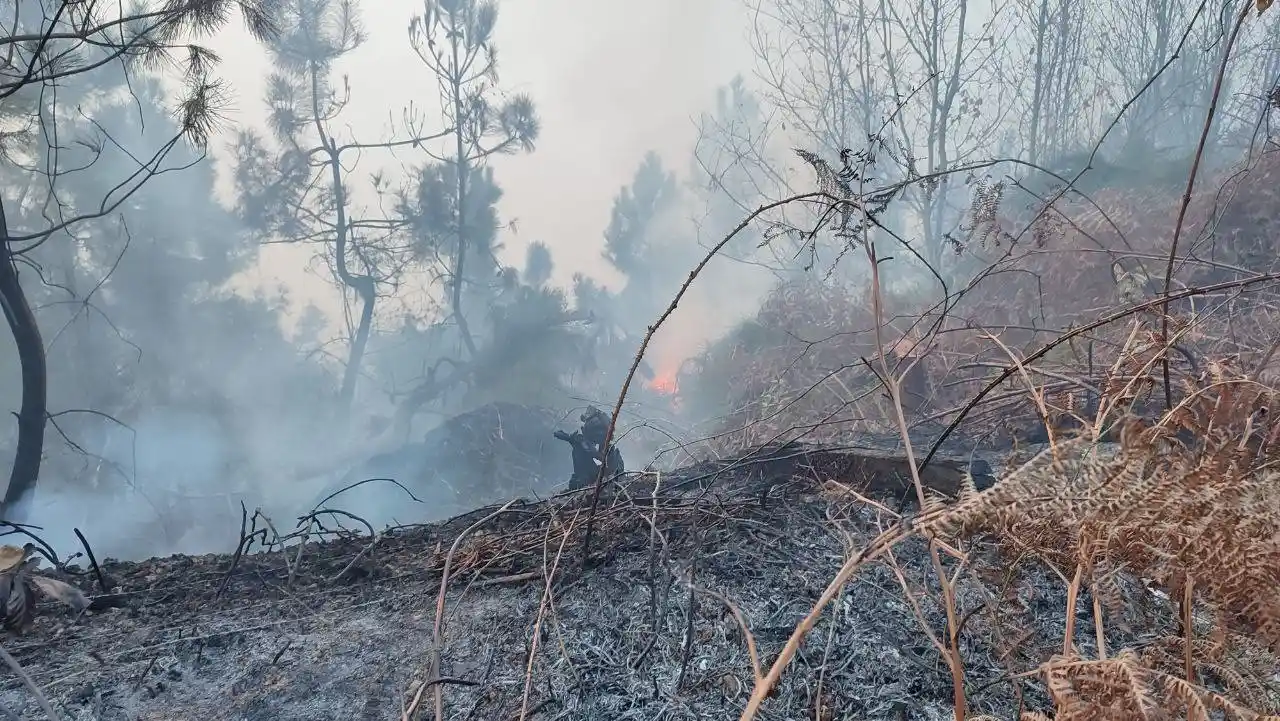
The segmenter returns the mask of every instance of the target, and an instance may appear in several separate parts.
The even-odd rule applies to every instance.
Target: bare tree
[[[969,0],[933,0],[901,6],[881,0],[750,0],[756,15],[755,48],[766,99],[786,116],[786,125],[799,135],[794,141],[820,150],[819,155],[834,157],[843,148],[863,148],[871,135],[895,157],[876,164],[883,181],[894,182],[922,176],[935,178],[907,196],[913,218],[883,218],[885,225],[904,236],[922,238],[922,256],[940,267],[946,234],[960,215],[945,171],[994,151],[999,129],[1011,111],[1007,90],[997,82],[1003,44],[995,42],[1007,21],[1003,6],[983,7],[984,17],[978,17]]]
[[[493,34],[498,18],[498,5],[491,0],[425,0],[422,14],[414,17],[409,26],[410,43],[437,80],[441,109],[452,134],[452,146],[442,154],[432,154],[437,164],[422,168],[417,196],[420,206],[433,207],[450,215],[445,233],[435,223],[419,228],[431,237],[420,239],[427,245],[438,246],[444,234],[452,236],[451,248],[438,250],[448,267],[450,311],[468,355],[474,359],[479,349],[463,308],[468,285],[494,273],[473,273],[468,263],[481,262],[490,272],[498,267],[488,244],[480,245],[478,235],[487,235],[491,229],[472,227],[491,204],[475,187],[493,185],[482,172],[484,164],[494,156],[532,150],[540,129],[532,99],[520,93],[504,98],[498,88],[498,66]]]
[[[1084,0],[1018,0],[1012,9],[1019,21],[1013,25],[1020,34],[1018,47],[1025,48],[1025,53],[1014,53],[1013,65],[1008,74],[1013,84],[1030,83],[1028,103],[1030,111],[1024,115],[1025,158],[1032,163],[1038,163],[1047,157],[1054,157],[1078,146],[1081,138],[1090,137],[1095,129],[1097,113],[1092,106],[1096,102],[1091,96],[1094,89],[1089,80],[1086,34],[1087,7]]]
[[[885,51],[875,30],[879,8],[874,0],[749,0],[756,19],[752,39],[758,62],[757,75],[764,83],[764,98],[787,115],[788,125],[801,133],[818,154],[832,157],[877,131],[892,108],[893,90],[880,59]]]
[[[969,0],[927,0],[919,5],[903,6],[880,0],[880,36],[887,50],[885,64],[895,100],[903,105],[893,116],[905,152],[910,175],[937,179],[921,183],[922,192],[914,193],[913,204],[919,218],[924,258],[937,269],[943,267],[944,239],[957,222],[961,212],[951,192],[956,181],[949,172],[953,167],[994,154],[997,148],[993,140],[1008,119],[1012,107],[1007,89],[998,82],[998,62],[1004,49],[995,39],[1004,35],[1007,8],[999,4],[983,7],[984,18]],[[911,158],[923,148],[923,164]]]
[[[332,76],[332,64],[364,42],[356,4],[351,0],[290,0],[281,9],[281,33],[266,44],[277,69],[269,78],[267,99],[272,132],[279,151],[270,151],[257,132],[241,131],[237,144],[239,206],[247,220],[273,236],[269,242],[318,244],[335,280],[360,301],[356,320],[347,317],[348,348],[339,396],[342,412],[349,414],[374,323],[378,297],[392,290],[411,259],[411,250],[397,230],[402,226],[388,211],[363,212],[350,181],[360,156],[371,151],[415,147],[446,135],[448,131],[427,135],[408,131],[405,137],[373,143],[353,139],[340,142],[333,126],[350,101],[346,76],[339,85]],[[362,189],[370,195],[386,192],[386,183],[377,172]]]
[[[1102,80],[1097,89],[1107,109],[1118,108],[1130,98],[1138,98],[1122,118],[1114,142],[1118,156],[1132,164],[1148,163],[1164,149],[1189,155],[1201,128],[1219,54],[1213,47],[1229,19],[1208,17],[1214,13],[1198,0],[1157,0],[1139,5],[1107,1],[1094,8],[1094,70]],[[1191,41],[1172,65],[1167,66],[1187,26],[1195,23]]]
[[[690,163],[688,188],[698,205],[695,221],[699,228],[700,244],[718,242],[724,227],[731,227],[740,218],[768,200],[783,196],[788,185],[787,178],[780,174],[771,156],[770,142],[776,138],[773,118],[767,114],[760,97],[749,88],[742,76],[736,76],[729,84],[717,89],[715,110],[702,114],[698,120],[698,133]],[[770,255],[771,264],[781,272],[800,248],[793,247],[785,251],[773,242],[762,244],[758,232],[746,232],[722,252],[728,257],[744,262],[762,262],[762,256]]]
[[[27,178],[16,190],[0,195],[0,304],[19,353],[22,392],[15,457],[0,514],[9,512],[36,487],[41,469],[47,413],[48,371],[41,332],[18,269],[23,265],[32,271],[28,277],[41,280],[39,268],[29,258],[29,252],[87,220],[113,214],[153,176],[173,169],[166,161],[171,151],[184,141],[203,148],[219,120],[220,87],[212,72],[217,56],[192,41],[194,36],[220,28],[238,9],[253,36],[266,39],[273,29],[267,0],[176,0],[119,13],[116,6],[62,0],[55,2],[16,2],[0,38],[0,100],[4,101],[3,169]],[[62,137],[64,116],[57,102],[58,83],[114,65],[134,74],[149,68],[178,69],[184,81],[181,94],[174,99],[174,112],[180,121],[178,134],[162,144],[150,157],[136,159],[136,167],[91,210],[68,214],[69,203],[60,200],[58,179],[92,164],[96,150],[113,141],[90,122],[97,134],[80,141],[91,153],[67,163],[60,150],[68,143],[52,144],[43,157],[32,157],[32,137]],[[85,199],[78,199],[77,207],[86,208]]]
[[[1178,184],[1187,171],[1187,163],[1201,131],[1219,60],[1219,46],[1232,20],[1229,7],[1211,6],[1199,0],[1161,0],[1141,5],[1105,0],[1018,0],[1013,9],[1019,20],[1005,81],[1022,95],[1017,105],[1024,109],[1019,156],[1033,163],[1060,166],[1064,156],[1077,156],[1089,149],[1122,109],[1118,122],[1100,152],[1120,169],[1130,169],[1126,177]],[[1219,151],[1233,144],[1233,137],[1256,124],[1258,103],[1265,104],[1265,90],[1241,87],[1242,93],[1229,92],[1239,81],[1257,76],[1275,42],[1275,20],[1264,19],[1248,28],[1229,63],[1222,111],[1215,122],[1209,156],[1227,156]],[[1072,174],[1085,168],[1070,167]]]

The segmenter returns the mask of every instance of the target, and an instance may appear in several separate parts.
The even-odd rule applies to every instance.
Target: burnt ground
[[[314,721],[328,719],[399,719],[430,672],[437,598],[449,549],[454,545],[445,601],[440,689],[447,719],[517,719],[584,719],[736,719],[751,691],[752,665],[735,610],[750,629],[762,663],[768,665],[847,556],[892,521],[887,513],[834,489],[829,479],[857,488],[895,508],[903,490],[903,460],[882,454],[791,446],[765,456],[638,478],[602,493],[595,519],[592,564],[584,571],[579,556],[590,497],[584,492],[484,509],[439,524],[391,529],[376,538],[330,530],[330,541],[243,554],[159,558],[137,563],[103,561],[102,570],[117,593],[78,618],[54,604],[42,605],[33,629],[4,643],[68,720]],[[880,563],[856,575],[816,627],[759,718],[770,719],[832,718],[932,719],[950,716],[951,682],[945,664],[924,635],[891,569]],[[1016,628],[982,610],[991,600],[990,583],[963,582],[959,602],[967,618],[962,638],[971,708],[1011,719],[1016,708],[1009,674],[1032,668],[1059,644],[1064,623],[1062,587],[1045,575],[1031,575],[1013,593],[1030,620]],[[12,674],[4,672],[0,703],[11,718],[43,719],[29,694]],[[929,583],[929,561],[921,543],[907,542],[894,555],[904,574],[918,589]],[[944,458],[930,467],[926,483],[941,492],[954,492],[964,463]],[[920,607],[934,630],[944,628],[942,611],[925,598]],[[1027,704],[1044,699],[1032,679],[1018,681]],[[412,718],[432,718],[432,690],[427,690]],[[62,574],[91,593],[97,591],[93,574]]]

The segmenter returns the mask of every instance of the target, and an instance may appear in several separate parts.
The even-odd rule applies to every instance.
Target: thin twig
[[[1029,364],[1043,357],[1060,345],[1098,328],[1160,306],[1167,301],[1216,293],[1224,290],[1241,289],[1260,284],[1280,281],[1280,273],[1273,272],[1196,288],[1189,288],[1158,298],[1146,301],[1117,310],[1094,321],[1063,333],[1057,338],[1048,342],[1039,349],[1023,358],[1023,364]],[[984,398],[1017,372],[1016,367],[1007,367],[1000,373],[962,407],[940,436],[933,443],[929,452],[920,463],[920,469],[925,468],[950,436],[960,425],[972,410],[978,406]]]
[[[104,575],[89,544],[81,531],[77,528],[73,528],[74,533],[81,543],[85,551],[100,588],[104,594],[110,594],[111,590],[108,585]]]
[[[538,648],[542,625],[552,596],[552,588],[556,573],[566,545],[577,519],[577,513],[565,529],[550,568],[546,575],[543,592],[532,634],[532,639],[526,669],[519,721],[524,721],[529,712],[528,702],[533,680],[533,668]],[[548,523],[547,534],[551,532],[552,524]]]
[[[690,580],[690,586],[698,593],[710,596],[720,601],[729,611],[734,618],[744,638],[752,668],[754,681],[758,684],[763,680],[764,676],[756,647],[754,636],[751,632],[745,618],[737,607],[725,596],[713,590],[697,587]]]
[[[426,689],[431,688],[438,688],[443,685],[478,686],[479,682],[459,678],[449,677],[440,677],[428,680],[421,683],[416,691],[411,703],[402,713],[401,718],[402,721],[408,721],[416,710]]]
[[[877,558],[910,535],[910,526],[905,523],[880,534],[863,550],[849,558],[828,585],[810,611],[797,625],[781,651],[762,680],[756,684],[751,696],[738,721],[750,721],[756,717],[763,702],[780,678],[783,671],[799,651],[800,646],[819,619],[827,606],[831,603],[851,577],[867,563]]]
[[[814,698],[814,721],[824,721],[823,702],[824,684],[828,665],[837,630],[839,626],[839,621],[842,608],[838,603],[834,611],[819,671]]]
[[[694,628],[695,624],[697,599],[693,582],[695,577],[698,553],[700,549],[696,549],[690,562],[689,573],[690,582],[689,584],[688,605],[684,643],[680,671],[676,681],[675,692],[678,693],[683,687],[691,659],[693,646],[695,641]]]
[[[242,513],[239,540],[230,565],[221,582],[214,596],[215,600],[221,597],[228,585],[232,576],[237,568],[245,548],[247,542],[246,533],[248,522],[248,518],[247,509],[241,500]],[[292,572],[290,572],[290,580],[292,577]]]
[[[355,564],[371,552],[383,535],[377,532],[372,538],[369,544],[356,554],[344,568],[330,579],[330,583],[338,581],[340,579],[355,566]]]
[[[799,201],[810,199],[832,199],[824,192],[808,192],[762,205],[750,214],[719,242],[711,248],[688,275],[667,307],[655,322],[648,327],[625,378],[612,412],[609,425],[601,445],[601,453],[607,453],[615,432],[617,422],[631,385],[651,341],[658,330],[675,311],[693,282],[716,255],[759,216],[771,210]],[[587,516],[581,554],[581,562],[584,569],[588,564],[595,517],[608,465],[601,463],[594,486],[590,508]]]
[[[1004,352],[1020,375],[1045,427],[1051,449],[1056,458],[1058,452],[1056,437],[1045,400],[1043,392],[1036,387],[1022,361],[1018,359],[1011,349],[994,334],[984,332],[979,335],[986,338],[994,343]]]
[[[877,352],[883,382],[890,396],[892,410],[903,445],[913,485],[922,511],[927,507],[921,472],[915,461],[914,445],[911,441],[902,400],[900,379],[894,375],[889,367],[883,338],[884,312],[879,266],[875,245],[868,238],[864,242],[871,269],[871,291]],[[964,683],[964,667],[957,641],[958,625],[953,584],[947,577],[939,556],[938,546],[931,533],[928,546],[931,564],[938,579],[943,596],[943,606],[946,614],[949,643],[943,654],[952,675],[955,721],[964,721],[967,713]]]
[[[462,531],[455,539],[446,556],[443,568],[437,600],[432,642],[430,672],[429,679],[435,679],[439,677],[444,630],[444,616],[446,595],[453,558],[463,539],[484,524],[502,514],[519,499],[512,499],[498,509],[475,522]],[[433,684],[433,690],[436,721],[443,721],[443,690],[441,684]]]
[[[1243,24],[1254,4],[1254,0],[1245,0],[1223,51],[1216,75],[1209,105],[1181,202],[1169,251],[1163,282],[1161,312],[1161,340],[1167,340],[1169,323],[1169,292],[1180,238],[1208,138],[1212,128],[1224,82],[1225,72]],[[1162,369],[1166,408],[1171,410],[1173,403],[1169,360],[1166,354],[1162,359]]]
[[[51,721],[61,721],[61,717],[56,712],[47,698],[14,657],[0,643],[0,655],[6,664],[19,678],[36,699],[38,705]]]

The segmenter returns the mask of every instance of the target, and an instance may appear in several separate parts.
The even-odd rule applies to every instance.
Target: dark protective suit
[[[601,463],[600,458],[604,455],[605,479],[611,479],[625,472],[624,462],[620,453],[615,444],[610,444],[607,454],[601,453],[601,448],[608,430],[609,418],[598,409],[590,406],[580,417],[583,427],[572,435],[556,430],[554,436],[570,444],[572,449],[573,473],[569,485],[570,491],[588,487],[594,484],[598,475]]]

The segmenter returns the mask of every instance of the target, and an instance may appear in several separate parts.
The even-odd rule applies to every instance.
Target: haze
[[[519,261],[529,240],[545,241],[557,259],[554,281],[565,285],[580,271],[616,283],[620,277],[600,256],[603,232],[616,191],[629,182],[646,151],[656,151],[677,170],[683,171],[697,135],[697,115],[714,107],[715,91],[751,65],[751,50],[747,40],[749,11],[739,0],[707,0],[694,3],[664,0],[640,3],[617,0],[584,3],[567,0],[505,0],[496,34],[503,88],[534,96],[544,125],[535,153],[497,160],[507,192],[500,205],[504,218],[518,223],[503,239],[507,246],[504,258]],[[404,38],[409,17],[422,12],[419,0],[389,0],[362,7],[368,42],[338,66],[352,81],[352,108],[344,117],[354,135],[377,138],[385,131],[389,114],[397,118],[407,99],[436,108],[435,85]],[[230,122],[261,124],[266,61],[262,50],[241,27],[231,27],[210,44],[225,57],[223,71],[235,96]],[[297,253],[269,251],[252,275],[257,283],[283,282],[313,302],[333,304],[330,279],[299,279]],[[228,191],[224,172],[219,188]]]
[[[0,347],[0,404],[20,419],[0,437],[0,458],[14,471],[3,518],[40,525],[37,535],[64,555],[77,551],[79,528],[103,557],[234,551],[244,518],[285,531],[332,492],[377,477],[326,502],[359,530],[439,519],[488,503],[565,491],[571,453],[551,432],[574,429],[588,405],[611,410],[644,337],[709,250],[764,205],[703,269],[649,345],[621,413],[617,436],[631,472],[741,452],[759,443],[851,432],[831,419],[880,398],[859,359],[872,356],[869,245],[889,249],[878,276],[889,319],[879,336],[896,350],[920,334],[901,319],[923,317],[994,263],[1006,264],[947,320],[957,332],[998,320],[1009,327],[1064,327],[1093,312],[1069,292],[1034,310],[1022,285],[1044,262],[1040,247],[986,241],[1070,177],[1118,213],[1163,207],[1177,197],[1195,156],[1214,183],[1274,143],[1280,63],[1276,13],[1222,12],[1185,0],[1136,5],[1121,2],[926,0],[913,4],[843,0],[499,0],[281,0],[275,37],[254,37],[228,2],[228,20],[206,39],[157,34],[51,42],[44,52],[99,60],[113,42],[137,53],[161,39],[180,48],[169,64],[106,62],[24,80],[27,45],[14,40],[55,25],[36,0],[18,0],[2,118],[9,256],[0,289],[13,334]],[[409,40],[441,50],[432,69]],[[131,175],[163,148],[157,174]],[[777,201],[822,189],[824,200]],[[186,45],[205,40],[220,63]],[[1195,153],[1212,105],[1205,153]],[[477,73],[497,54],[496,72]]]

